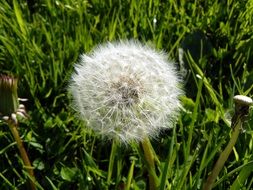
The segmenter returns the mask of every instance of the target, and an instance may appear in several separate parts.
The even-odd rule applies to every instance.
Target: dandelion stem
[[[231,138],[229,142],[224,150],[220,155],[212,171],[203,187],[203,190],[211,190],[217,177],[219,174],[230,154],[238,138],[243,122],[249,111],[249,106],[253,104],[253,103],[252,99],[246,96],[238,95],[234,97],[235,107],[235,113],[232,119],[232,122],[231,127],[233,131],[232,132]]]
[[[117,143],[116,141],[118,140],[113,140],[113,143],[112,144],[110,157],[108,171],[107,180],[108,188],[110,184],[110,183],[113,170],[114,163],[115,157],[117,150]]]
[[[149,175],[149,188],[150,190],[154,190],[157,189],[158,185],[158,178],[155,171],[155,163],[154,156],[152,150],[153,149],[151,144],[148,138],[146,137],[141,144],[144,152],[144,155],[146,162]]]
[[[234,129],[233,130],[231,138],[228,144],[224,150],[221,154],[214,167],[211,173],[208,178],[206,183],[204,186],[203,190],[211,190],[216,179],[218,175],[222,168],[223,168],[224,164],[228,158],[236,142],[240,132],[241,126],[242,128],[242,123],[240,119],[239,119]]]
[[[22,140],[21,140],[17,127],[19,125],[12,122],[8,122],[9,126],[9,127],[14,138],[17,144],[17,146],[19,150],[21,157],[24,163],[24,165],[30,177],[29,181],[31,190],[36,190],[36,187],[34,181],[35,181],[35,177],[34,173],[33,168],[31,165],[31,163],[28,156],[23,144]]]

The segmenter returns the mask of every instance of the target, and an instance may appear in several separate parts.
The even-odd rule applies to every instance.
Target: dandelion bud
[[[10,76],[4,75],[0,75],[0,115],[3,116],[11,116],[11,114],[16,112],[18,108],[19,104],[18,99],[17,88],[17,84],[18,80],[17,79]]]
[[[167,60],[166,55],[162,52],[158,52],[137,42],[131,41],[124,41],[104,44],[98,47],[89,54],[82,55],[79,62],[75,66],[75,70],[70,81],[69,90],[73,97],[73,106],[76,111],[80,113],[80,117],[88,122],[88,126],[95,131],[108,138],[118,138],[124,142],[128,142],[132,140],[140,141],[147,136],[152,137],[156,137],[162,129],[171,127],[180,109],[180,102],[179,98],[183,93],[180,87],[180,82],[173,62]]]

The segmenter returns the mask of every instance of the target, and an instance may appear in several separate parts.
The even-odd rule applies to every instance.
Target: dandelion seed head
[[[126,143],[133,140],[140,141],[147,136],[152,137],[156,137],[163,128],[168,128],[172,126],[180,109],[180,97],[183,93],[180,87],[180,81],[173,62],[167,60],[166,55],[162,52],[158,52],[147,46],[141,44],[135,41],[120,41],[122,42],[107,43],[98,47],[89,54],[82,55],[79,62],[75,66],[75,70],[70,81],[69,90],[73,97],[73,107],[79,113],[81,118],[87,121],[89,127],[110,139],[117,138]]]

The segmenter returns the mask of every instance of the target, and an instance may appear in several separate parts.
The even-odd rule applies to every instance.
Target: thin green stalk
[[[35,177],[34,173],[33,168],[30,161],[26,151],[23,145],[23,143],[18,132],[17,126],[18,125],[11,122],[9,122],[9,127],[14,138],[17,144],[17,146],[19,150],[21,157],[24,163],[25,168],[27,171],[30,177],[29,180],[31,190],[36,190],[35,181]]]
[[[11,187],[12,190],[19,190],[13,185],[12,184],[9,180],[10,179],[7,179],[0,171],[0,176],[9,187]]]
[[[144,152],[144,155],[146,162],[149,175],[149,188],[150,190],[154,190],[157,189],[158,185],[158,178],[156,174],[155,167],[155,158],[152,151],[153,149],[151,144],[148,138],[145,138],[142,142],[141,144]]]
[[[240,132],[240,130],[242,127],[242,122],[240,118],[239,118],[235,125],[234,129],[233,130],[231,138],[228,144],[224,150],[220,155],[220,156],[215,165],[205,184],[204,185],[203,190],[211,190],[218,175],[222,168],[223,168],[224,164],[228,158],[236,142]]]

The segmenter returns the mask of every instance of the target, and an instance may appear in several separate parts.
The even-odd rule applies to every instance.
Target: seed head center
[[[130,106],[134,104],[138,103],[141,89],[138,80],[135,80],[129,77],[121,76],[117,81],[112,84],[112,88],[114,93],[116,93],[117,100],[113,103],[116,103],[122,106]]]

